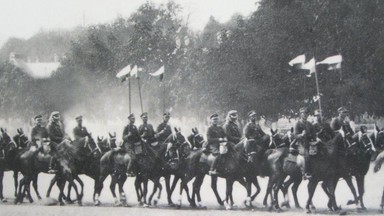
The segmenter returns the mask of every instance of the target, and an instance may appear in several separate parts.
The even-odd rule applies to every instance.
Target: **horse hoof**
[[[176,205],[176,208],[179,209],[181,208],[181,205]]]
[[[276,211],[277,213],[281,213],[282,211],[282,209],[281,208],[277,208]]]
[[[355,204],[357,203],[353,200],[348,200],[347,205],[350,205]]]
[[[7,199],[5,198],[4,198],[0,200],[4,203],[7,203]]]
[[[171,207],[175,207],[175,204],[173,203],[168,203],[168,206]]]
[[[364,206],[363,205],[360,209],[359,207],[359,210],[366,211],[368,209]]]
[[[312,212],[310,209],[307,209],[306,213],[309,214],[313,213]]]
[[[147,208],[151,206],[150,205],[145,203],[144,202],[143,207]]]
[[[378,212],[381,214],[383,214],[384,210],[383,212],[383,209],[379,209]]]
[[[284,201],[281,205],[281,207],[291,208],[290,207],[290,205],[288,201]]]
[[[97,200],[94,202],[94,206],[100,206],[101,202],[98,200]]]
[[[65,206],[65,203],[61,201],[59,204],[61,206]]]
[[[302,210],[303,208],[300,206],[295,206],[296,209]]]
[[[153,202],[153,205],[156,206],[157,206],[158,202],[158,200],[156,198]]]
[[[40,196],[38,196],[38,200],[42,200],[42,197]]]

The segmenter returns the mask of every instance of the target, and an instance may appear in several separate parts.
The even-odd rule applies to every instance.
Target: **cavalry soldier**
[[[61,122],[60,121],[60,113],[57,111],[55,111],[51,113],[48,125],[47,124],[47,129],[49,137],[50,138],[43,141],[46,143],[52,143],[57,145],[63,141],[65,137],[65,133],[64,128]],[[49,165],[49,169],[48,173],[55,173],[56,171],[53,166],[54,165],[53,161],[53,157],[52,156]]]
[[[218,175],[217,168],[217,164],[219,163],[220,157],[220,153],[219,149],[222,142],[227,142],[226,134],[225,133],[223,128],[218,125],[219,119],[218,115],[217,113],[210,115],[211,124],[207,131],[207,140],[206,147],[208,147],[211,153],[216,157],[211,166],[211,168],[209,172],[209,175]]]
[[[32,145],[38,147],[40,146],[35,142],[39,140],[41,143],[43,138],[48,138],[48,130],[43,126],[42,115],[36,115],[34,118],[35,124],[36,124],[32,129],[31,133],[31,137]]]
[[[165,112],[164,114],[163,112],[163,121],[162,123],[158,125],[155,136],[157,139],[159,143],[164,143],[165,140],[172,134],[172,130],[171,127],[168,122],[169,122],[170,117],[170,113],[169,112]]]
[[[143,124],[139,126],[139,130],[138,128],[139,134],[144,142],[145,143],[148,145],[154,144],[156,140],[155,136],[155,132],[152,125],[148,123],[148,114],[149,113],[145,112],[140,115],[143,122]]]
[[[65,131],[63,126],[61,122],[60,121],[60,113],[57,111],[55,111],[51,113],[48,125],[47,126],[47,130],[49,135],[50,141],[55,143],[57,144],[61,143],[64,139],[65,135]]]
[[[313,124],[314,132],[319,132],[323,129],[327,130],[325,131],[330,131],[331,129],[330,125],[328,124],[330,123],[325,122],[323,119],[322,112],[321,114],[320,110],[316,109],[314,112],[314,116],[316,117],[316,122]]]
[[[84,118],[80,115],[75,118],[75,119],[77,123],[77,125],[73,130],[73,132],[75,140],[77,140],[81,138],[83,138],[87,136],[89,136],[89,134],[86,128],[82,125],[83,119]]]
[[[297,141],[297,144],[299,149],[299,153],[304,156],[305,162],[304,175],[304,179],[308,179],[312,177],[310,173],[310,161],[309,148],[310,142],[315,140],[316,138],[315,134],[314,129],[311,123],[307,121],[309,110],[305,107],[304,107],[299,110],[300,114],[300,118],[296,123],[294,127],[294,134]]]
[[[245,151],[247,154],[247,155],[251,153],[252,152],[251,148],[257,146],[251,146],[252,144],[256,144],[257,141],[265,135],[266,135],[262,129],[261,128],[257,121],[257,115],[256,111],[253,110],[248,113],[249,120],[245,127],[244,128],[244,135],[246,139],[245,144]]]
[[[132,160],[130,160],[127,166],[127,172],[128,176],[133,176],[135,175],[132,170],[133,164],[136,159],[136,155],[138,156],[143,153],[143,147],[141,143],[141,138],[138,131],[137,127],[134,125],[135,121],[135,116],[132,112],[128,117],[129,121],[129,123],[124,129],[123,134],[124,150],[131,154],[130,155]]]
[[[354,134],[354,133],[348,121],[346,121],[346,118],[349,114],[348,110],[344,107],[340,107],[337,111],[338,111],[338,116],[335,118],[333,118],[330,124],[331,128],[336,132],[341,130],[343,126],[346,131],[346,132],[352,135]]]
[[[238,117],[237,112],[236,110],[232,110],[230,111],[229,111],[227,116],[226,121],[223,127],[226,134],[226,136],[228,140],[228,142],[235,144],[239,143],[241,138],[241,132],[239,128],[238,121],[237,123]]]

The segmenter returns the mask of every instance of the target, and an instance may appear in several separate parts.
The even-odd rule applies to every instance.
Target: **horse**
[[[380,152],[377,157],[374,164],[374,172],[377,173],[381,168],[382,164],[384,161],[384,138],[384,132],[383,130],[379,130],[376,126],[376,130],[375,133],[371,138],[371,139],[376,147],[376,149]],[[384,212],[384,191],[383,189],[382,195],[379,212],[382,213]]]
[[[259,188],[257,180],[255,175],[251,175],[247,172],[249,171],[244,164],[248,161],[244,155],[244,151],[239,149],[242,144],[236,144],[226,143],[221,148],[221,162],[218,168],[219,176],[211,176],[211,187],[220,206],[225,205],[227,209],[231,209],[234,205],[232,194],[233,184],[236,180],[247,189],[245,177],[251,177],[247,180],[255,184],[256,188]],[[180,184],[180,194],[177,207],[180,208],[182,203],[182,191],[186,187],[188,182],[194,178],[192,197],[189,201],[192,206],[196,206],[195,196],[200,207],[201,203],[200,189],[205,176],[209,171],[214,158],[212,155],[205,150],[196,148],[197,149],[191,151],[190,155],[186,158],[185,173]],[[226,195],[225,202],[222,201],[217,190],[217,177],[221,177],[226,179]],[[200,145],[204,142],[200,137],[198,144]],[[197,132],[193,131],[194,137],[198,137]]]
[[[51,149],[51,156],[43,155],[42,151],[44,151],[44,145],[37,150],[31,148],[30,150],[26,151],[19,156],[17,160],[20,166],[20,171],[23,175],[23,177],[20,181],[20,187],[19,185],[18,195],[15,201],[15,204],[23,202],[24,194],[26,193],[30,195],[30,191],[29,186],[32,179],[37,179],[37,175],[41,172],[48,172],[50,158],[52,157],[55,159],[57,166],[58,170],[57,177],[57,185],[59,186],[60,192],[58,198],[60,205],[64,205],[63,199],[64,195],[63,191],[66,180],[74,188],[77,195],[78,203],[80,205],[82,205],[81,200],[81,196],[78,192],[76,184],[74,182],[75,174],[75,161],[77,160],[78,154],[71,144],[67,140],[63,140],[60,144],[50,143]]]
[[[96,144],[91,134],[83,138],[78,139],[71,142],[71,146],[76,149],[78,156],[76,157],[75,166],[76,170],[73,171],[74,179],[80,184],[81,188],[80,197],[83,197],[83,191],[84,185],[82,181],[78,175],[83,174],[87,175],[94,180],[94,188],[96,187],[99,174],[98,172],[99,170],[100,159],[103,153],[103,152],[97,143]],[[46,197],[49,197],[51,190],[57,179],[57,174],[51,181],[48,189]],[[71,203],[73,202],[70,197],[71,185],[69,185],[68,188],[67,196],[64,197],[67,202]],[[95,195],[95,191],[94,189],[93,200]]]
[[[0,200],[3,202],[7,202],[7,200],[3,195],[3,182],[4,172],[7,171],[12,171],[14,172],[13,176],[14,178],[15,190],[15,196],[17,195],[18,181],[18,172],[19,168],[18,168],[17,164],[14,163],[15,157],[19,154],[20,150],[17,145],[14,141],[8,134],[6,129],[1,128],[0,131],[1,131],[0,144],[0,151],[2,151],[2,157],[0,160]]]

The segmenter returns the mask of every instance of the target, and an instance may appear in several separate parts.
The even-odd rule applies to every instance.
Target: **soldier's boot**
[[[303,158],[305,158],[304,175],[304,179],[308,179],[308,180],[312,178],[311,172],[310,161],[310,156],[308,155]]]
[[[0,152],[0,159],[4,159],[5,157],[5,153],[4,149],[1,149]]]
[[[57,171],[54,166],[54,160],[52,156],[50,159],[49,166],[49,168],[48,173],[51,174],[55,174]]]
[[[211,167],[210,172],[209,170],[209,175],[217,175],[219,174],[217,170],[217,165],[219,161],[220,157],[220,153],[215,159],[212,164]]]

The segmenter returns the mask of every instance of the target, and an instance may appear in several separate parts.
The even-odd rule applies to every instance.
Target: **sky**
[[[9,37],[15,37],[27,39],[42,30],[70,29],[84,24],[87,25],[112,22],[116,17],[127,17],[138,9],[138,7],[148,0],[0,0],[0,47],[4,44]],[[238,13],[247,16],[258,7],[256,5],[257,0],[175,0],[173,1],[182,6],[183,10],[183,18],[189,17],[189,24],[191,28],[198,31],[202,29],[207,22],[210,16],[214,16],[219,22],[226,22],[233,14]],[[157,4],[166,3],[168,0],[151,0]]]

